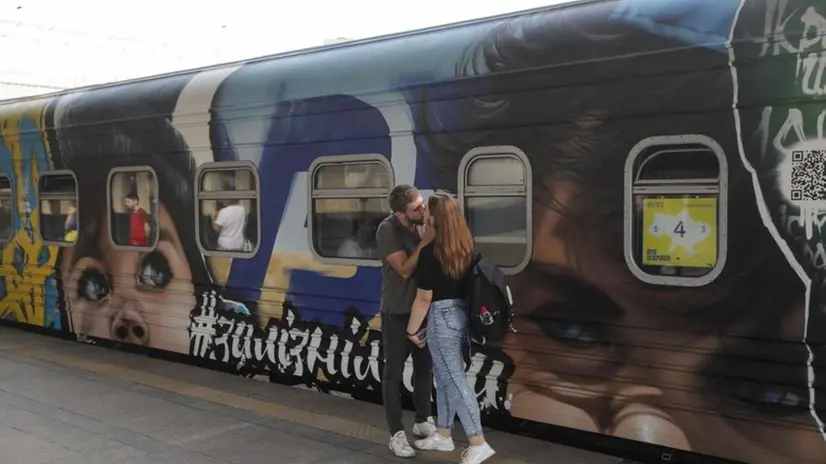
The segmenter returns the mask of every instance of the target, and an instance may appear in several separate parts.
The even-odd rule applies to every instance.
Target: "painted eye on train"
[[[98,301],[103,299],[110,294],[110,289],[109,283],[106,277],[99,269],[89,268],[83,271],[78,281],[77,292],[79,299],[84,299],[90,301]]]
[[[576,376],[581,375],[592,377],[609,378],[625,364],[621,361],[624,356],[623,345],[615,342],[619,335],[613,329],[617,325],[610,322],[613,308],[603,308],[603,313],[597,321],[592,317],[583,320],[583,315],[591,312],[591,316],[597,315],[601,310],[580,302],[572,303],[553,301],[546,301],[524,316],[539,328],[540,334],[531,336],[538,341],[544,336],[547,341],[558,344],[555,349],[543,344],[535,345],[542,368]],[[560,352],[567,351],[569,355],[559,356]]]
[[[167,287],[172,278],[172,273],[171,268],[167,259],[160,251],[155,250],[145,255],[141,261],[141,266],[139,276],[140,284],[156,289],[162,289]]]
[[[748,408],[762,413],[768,416],[777,417],[790,416],[808,412],[808,394],[804,386],[768,384],[762,382],[750,381],[746,379],[724,379],[726,380],[715,382],[725,395],[739,402]]]
[[[586,349],[607,351],[616,350],[616,335],[612,329],[624,315],[624,311],[605,293],[573,277],[540,271],[531,277],[551,293],[544,301],[528,312],[525,317],[537,326],[544,335],[571,348],[581,350]]]
[[[554,302],[544,305],[547,310],[532,314],[526,317],[538,326],[543,334],[574,349],[609,349],[613,344],[608,336],[607,330],[602,324],[577,321],[575,315],[583,313],[572,305]]]
[[[773,357],[768,357],[762,362],[754,362],[762,354],[760,346],[744,346],[737,350],[717,354],[706,368],[704,374],[709,390],[728,400],[733,400],[741,406],[755,412],[773,417],[782,417],[808,413],[808,392],[806,372],[799,363],[792,364],[791,360],[795,358],[803,359],[806,354],[794,346],[779,348]],[[751,359],[751,362],[743,362],[743,359]]]

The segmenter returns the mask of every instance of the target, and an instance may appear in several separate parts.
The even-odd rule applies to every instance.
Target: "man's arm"
[[[420,252],[424,245],[420,243],[416,249],[408,256],[404,249],[401,239],[394,232],[391,225],[383,223],[377,230],[376,241],[377,247],[380,253],[395,271],[405,279],[409,279],[413,274],[418,262]]]
[[[212,226],[214,231],[219,234],[225,224],[226,220],[226,216],[225,209],[222,209],[216,213],[214,210],[211,215],[213,222]]]
[[[386,258],[388,262],[394,270],[406,279],[409,279],[413,274],[418,263],[420,252],[423,247],[419,246],[408,256],[403,249],[388,256]]]
[[[142,211],[141,215],[141,219],[143,222],[143,228],[145,236],[145,239],[147,242],[151,239],[149,238],[150,232],[150,228],[149,219],[148,212],[147,214],[144,210],[140,210]]]

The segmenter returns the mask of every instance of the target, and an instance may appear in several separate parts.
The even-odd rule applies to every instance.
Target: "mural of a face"
[[[79,238],[75,246],[60,249],[59,272],[71,330],[78,334],[180,353],[190,352],[190,315],[196,304],[196,287],[209,288],[212,283],[208,262],[199,252],[194,221],[195,209],[193,191],[195,165],[184,140],[170,122],[176,99],[188,80],[184,77],[161,83],[141,83],[134,88],[152,97],[124,103],[122,90],[82,93],[58,100],[49,110],[47,116],[57,129],[50,135],[58,169],[72,169],[77,177],[79,188],[77,227]],[[151,251],[129,245],[132,233],[145,236]],[[156,129],[147,137],[143,124],[149,124]],[[137,208],[143,209],[140,218],[131,217]]]
[[[517,368],[508,388],[513,395],[512,416],[543,422],[550,420],[564,426],[683,449],[696,450],[716,455],[733,455],[748,462],[815,462],[822,456],[823,442],[818,434],[792,426],[784,427],[754,421],[764,414],[767,420],[781,413],[786,421],[803,425],[809,422],[805,389],[750,384],[736,377],[709,385],[709,370],[741,371],[748,344],[737,347],[736,333],[749,334],[751,321],[739,320],[723,334],[712,331],[703,322],[703,311],[732,303],[732,285],[703,289],[660,290],[647,286],[632,276],[623,263],[604,253],[600,232],[567,219],[551,208],[537,208],[531,270],[514,280],[514,289],[520,300],[521,317],[514,323],[517,331],[506,344]],[[779,337],[791,339],[799,336],[804,320],[802,286],[785,308],[777,308],[782,314]],[[563,183],[554,187],[555,199],[564,205],[572,203],[573,185]],[[783,350],[782,356],[802,365],[805,354],[801,347]],[[708,411],[712,410],[738,411],[742,418],[718,416]],[[750,395],[764,401],[763,409],[743,401]]]
[[[436,101],[421,113],[419,124],[433,132],[425,145],[434,151],[431,162],[446,173],[438,186],[451,186],[461,157],[476,147],[517,146],[529,157],[533,176],[533,247],[529,267],[510,279],[516,300],[516,330],[503,345],[515,368],[508,382],[512,416],[754,463],[821,462],[826,446],[810,407],[806,345],[800,342],[806,332],[806,288],[761,216],[756,198],[772,202],[773,192],[755,193],[755,184],[740,160],[735,119],[731,109],[734,87],[725,48],[696,46],[668,56],[676,60],[645,60],[646,53],[680,49],[693,40],[692,20],[705,24],[702,11],[686,11],[686,3],[674,2],[687,23],[659,28],[659,14],[669,10],[668,2],[657,3],[664,10],[624,9],[607,1],[592,8],[561,11],[547,17],[504,24],[486,42],[471,48],[458,68],[478,99],[449,106]],[[696,288],[647,285],[632,275],[624,259],[623,174],[631,147],[647,137],[703,133],[722,145],[729,163],[727,261],[722,274],[711,284]],[[739,2],[716,2],[719,31],[702,30],[710,41],[727,39],[732,25],[719,20],[723,8],[736,12]],[[511,90],[524,82],[543,82],[520,94]],[[616,60],[604,59],[625,54],[630,46],[640,55]],[[517,70],[533,70],[515,81],[507,73]],[[756,1],[754,17],[762,20],[764,5]],[[762,178],[774,176],[768,169],[757,174]],[[677,61],[691,67],[676,72]],[[758,133],[751,124],[744,133]],[[615,20],[628,14],[629,23]]]
[[[114,249],[105,229],[84,231],[93,238],[63,252],[60,273],[64,286],[73,329],[76,333],[181,353],[189,352],[189,314],[195,305],[194,287],[192,283],[192,275],[179,234],[166,207],[162,203],[159,208],[159,241],[155,250],[147,253]]]
[[[428,138],[416,153],[436,178],[433,187],[454,190],[460,159],[473,148],[515,145],[529,158],[532,174],[532,247],[529,267],[510,278],[517,302],[516,329],[500,352],[490,353],[500,364],[484,400],[509,405],[513,417],[757,463],[822,462],[826,447],[810,405],[809,368],[822,378],[817,344],[811,354],[801,340],[823,340],[823,315],[807,311],[805,286],[781,242],[785,240],[814,281],[822,281],[821,233],[805,238],[802,214],[777,192],[777,144],[792,134],[813,143],[824,138],[822,95],[812,96],[818,41],[806,38],[807,47],[787,41],[760,42],[772,29],[787,25],[786,35],[823,26],[821,5],[813,0],[709,0],[648,2],[620,0],[558,10],[493,25],[473,43],[460,43],[463,55],[446,72],[452,79],[436,86],[459,86],[409,100],[419,138]],[[75,171],[80,187],[79,243],[60,250],[59,275],[72,329],[78,333],[182,353],[190,352],[190,320],[214,318],[218,306],[238,323],[219,327],[223,334],[251,327],[253,317],[239,304],[221,300],[206,308],[195,288],[212,285],[208,265],[195,244],[193,192],[194,164],[171,119],[188,77],[150,81],[130,99],[128,86],[58,99],[64,107],[55,118],[55,167]],[[264,315],[288,314],[274,331],[256,327],[257,346],[273,346],[270,356],[259,350],[254,364],[295,377],[310,377],[306,341],[286,359],[278,358],[273,333],[285,340],[299,332],[315,333],[315,316],[349,328],[364,323],[334,314],[339,308],[313,308],[319,299],[376,298],[364,289],[377,284],[379,275],[366,268],[336,269],[338,279],[305,252],[288,268],[302,271],[291,277],[269,253],[281,233],[294,174],[306,170],[320,148],[290,141],[349,139],[353,147],[335,143],[324,149],[345,153],[390,153],[390,142],[365,150],[366,137],[355,137],[367,119],[333,120],[333,100],[348,100],[346,108],[356,107],[349,97],[281,103],[257,165],[262,175],[261,251],[254,259],[233,261],[230,287],[246,303],[280,307]],[[623,168],[631,147],[649,136],[704,134],[722,145],[729,167],[727,265],[714,283],[695,288],[646,285],[631,274],[623,258]],[[157,219],[159,243],[153,252],[115,250],[111,243],[106,216],[106,175],[110,169],[147,164],[158,176],[158,192],[140,205]],[[747,24],[735,54],[747,61],[789,54],[784,74],[743,67],[739,82],[733,82],[725,42],[741,5],[740,23]],[[347,337],[371,373],[349,378],[336,371],[348,386],[380,388],[378,334],[369,335],[376,344],[360,346],[352,330]],[[200,334],[206,348],[192,353],[239,365],[244,340],[215,342],[217,331],[204,329]],[[753,99],[764,95],[770,78],[777,102],[787,98],[784,86],[802,78],[805,108],[776,108]],[[242,66],[236,94],[256,100],[247,84],[265,80],[258,63]],[[420,224],[429,217],[421,196],[403,212],[411,223]],[[730,103],[739,84],[742,126],[738,132]],[[238,125],[237,101],[224,101],[226,122]],[[781,232],[777,240],[761,214],[766,210]],[[813,289],[810,309],[823,304],[822,289]],[[190,146],[233,146],[230,140],[205,142]],[[337,329],[332,324],[321,331],[329,340]],[[304,221],[303,205],[293,219]],[[116,200],[133,210],[131,199]],[[498,400],[506,392],[512,401]]]

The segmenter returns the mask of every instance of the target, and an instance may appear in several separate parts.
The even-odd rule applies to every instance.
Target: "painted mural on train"
[[[461,160],[474,147],[518,147],[529,161],[528,195],[493,204],[466,202],[472,229],[505,268],[526,261],[510,278],[517,304],[516,330],[499,349],[473,349],[467,371],[487,414],[562,426],[753,463],[820,462],[826,450],[818,391],[823,389],[825,250],[822,190],[801,191],[799,173],[814,169],[821,179],[824,161],[811,161],[826,149],[826,6],[814,0],[619,0],[586,4],[388,40],[76,92],[0,109],[0,167],[13,181],[0,187],[0,234],[4,234],[1,318],[73,332],[82,340],[108,339],[212,360],[233,367],[238,374],[344,392],[381,389],[380,270],[372,264],[375,225],[388,213],[381,199],[315,199],[309,169],[316,158],[370,154],[387,160],[393,174],[330,171],[325,182],[346,187],[368,181],[379,190],[397,183],[459,191]],[[726,162],[725,246],[713,248],[712,263],[725,263],[719,275],[708,284],[680,287],[645,284],[629,268],[625,254],[625,218],[624,171],[629,152],[643,140],[688,134],[716,141]],[[229,252],[216,227],[234,210],[245,212],[237,252]],[[233,163],[230,171],[209,171],[214,162]],[[346,258],[322,263],[318,256]],[[403,380],[410,393],[412,371]]]
[[[791,341],[802,336],[804,344],[765,345],[759,348],[766,359],[787,362],[804,358],[812,361],[807,371],[788,368],[749,373],[766,385],[758,394],[774,399],[777,411],[784,411],[794,423],[815,423],[821,439],[824,435],[822,396],[826,374],[823,363],[826,334],[824,303],[826,296],[826,268],[823,253],[826,240],[822,228],[826,206],[824,202],[823,176],[826,157],[826,103],[823,99],[826,89],[826,6],[814,2],[774,0],[762,5],[745,2],[739,23],[734,27],[732,56],[736,63],[749,63],[737,67],[737,97],[739,109],[736,113],[742,136],[741,155],[765,201],[758,204],[765,226],[774,236],[790,267],[786,287],[774,284],[780,292],[791,292],[784,303],[785,313],[774,315],[770,313],[753,321],[755,332]],[[812,448],[799,433],[788,437],[801,447]],[[800,275],[806,290],[801,293],[793,274]],[[796,417],[791,412],[804,410],[809,414]],[[821,440],[812,438],[811,442],[821,444]],[[757,39],[761,37],[772,37],[769,41]]]
[[[9,176],[0,179],[0,236],[3,240],[0,262],[3,270],[0,280],[0,318],[59,330],[63,328],[59,300],[55,264],[58,257],[58,247],[46,245],[37,231],[41,217],[36,184],[40,172],[50,169],[45,140],[42,135],[42,105],[22,103],[7,110],[0,121],[0,169]]]

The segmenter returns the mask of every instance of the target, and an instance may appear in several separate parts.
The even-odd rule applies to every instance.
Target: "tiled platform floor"
[[[382,463],[403,461],[389,454],[381,406],[234,376],[194,367],[25,332],[0,326],[0,464],[150,464],[189,463],[197,464]],[[499,452],[489,463],[589,464],[617,464],[620,459],[490,430],[486,435]],[[459,462],[457,453],[422,453],[410,462]]]

